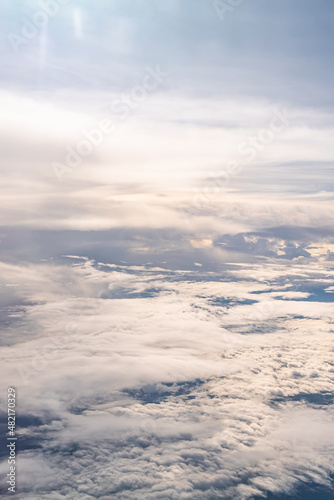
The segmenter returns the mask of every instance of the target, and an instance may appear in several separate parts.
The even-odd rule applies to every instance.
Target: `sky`
[[[190,499],[333,499],[333,351],[334,233],[333,128],[333,46],[334,4],[329,0],[95,0],[15,0],[0,3],[0,143],[1,165],[0,229],[1,415],[2,419],[1,493],[25,500]],[[17,390],[17,487],[15,493],[7,492],[6,404],[8,386]]]

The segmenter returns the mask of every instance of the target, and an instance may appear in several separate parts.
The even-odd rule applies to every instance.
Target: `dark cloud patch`
[[[196,397],[191,395],[191,394],[196,388],[201,386],[205,382],[200,380],[195,380],[193,381],[189,381],[174,383],[163,383],[144,386],[138,389],[128,389],[124,391],[126,394],[147,404],[151,403],[155,403],[157,404],[161,402],[166,401],[171,397],[186,396],[190,399]]]
[[[102,293],[101,298],[106,299],[128,299],[145,298],[149,298],[156,297],[163,289],[152,288],[148,288],[142,292],[134,292],[131,290],[125,288],[119,287],[118,289],[114,289],[111,291],[106,291]]]
[[[323,226],[317,227],[283,226],[270,228],[266,229],[265,233],[261,233],[268,237],[269,235],[286,240],[289,240],[306,243],[316,241],[321,241],[325,238],[334,237],[334,230],[332,226]]]
[[[213,305],[229,308],[233,307],[237,305],[250,305],[255,304],[258,302],[256,300],[246,299],[242,299],[240,300],[236,299],[232,299],[224,297],[216,297],[218,298],[211,299],[210,302]]]
[[[280,404],[285,402],[292,401],[306,403],[312,406],[322,406],[333,405],[334,401],[334,393],[318,392],[320,393],[304,393],[294,394],[293,396],[289,396],[280,398],[276,398],[270,401],[273,404]]]
[[[301,488],[291,494],[286,494],[282,493],[276,494],[272,494],[270,493],[266,496],[267,500],[333,500],[334,496],[334,491],[329,488],[321,488],[317,487],[317,485],[310,483]],[[253,500],[263,500],[263,496],[256,496]]]
[[[232,252],[236,252],[262,257],[285,259],[291,260],[300,257],[306,257],[310,259],[311,255],[305,248],[308,242],[301,244],[293,240],[285,240],[282,242],[280,238],[275,235],[274,237],[270,237],[271,233],[260,232],[262,233],[253,233],[239,234],[232,236],[225,235],[216,240],[215,244],[220,246],[225,250]]]
[[[56,262],[64,262],[62,255],[72,255],[79,256],[83,254],[88,258],[98,262],[111,263],[121,265],[125,262],[135,265],[145,265],[148,261],[153,266],[165,267],[171,270],[182,269],[198,270],[194,262],[203,262],[203,270],[213,270],[222,265],[216,257],[208,258],[206,251],[192,248],[189,242],[189,236],[181,232],[168,229],[159,229],[155,230],[134,228],[116,229],[98,231],[79,231],[69,230],[53,231],[19,228],[8,228],[10,236],[3,245],[2,252],[2,260],[9,262],[39,262],[43,259]],[[148,246],[145,252],[135,249],[139,246]]]

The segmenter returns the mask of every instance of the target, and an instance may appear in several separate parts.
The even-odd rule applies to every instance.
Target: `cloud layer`
[[[288,491],[304,480],[328,486],[334,465],[331,459],[334,444],[331,439],[333,388],[331,302],[311,301],[313,282],[332,283],[333,269],[320,263],[287,267],[284,262],[238,267],[219,277],[190,271],[173,272],[160,268],[104,265],[72,258],[73,266],[41,264],[23,268],[16,265],[3,265],[2,275],[25,305],[12,305],[14,323],[5,330],[3,371],[19,389],[21,427],[20,486],[25,498],[242,498],[246,499],[269,492]]]

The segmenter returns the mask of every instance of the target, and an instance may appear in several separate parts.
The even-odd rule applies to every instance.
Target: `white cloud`
[[[334,470],[331,454],[334,444],[330,438],[332,384],[330,304],[309,302],[307,293],[295,293],[278,280],[290,274],[297,280],[312,279],[315,271],[306,265],[295,269],[273,263],[263,282],[261,267],[243,266],[244,281],[238,281],[236,270],[231,272],[228,279],[218,280],[203,272],[203,279],[199,279],[198,270],[184,275],[159,268],[109,266],[110,272],[103,271],[88,261],[76,259],[74,267],[45,264],[26,266],[2,265],[3,280],[18,285],[15,290],[29,301],[24,314],[18,310],[15,315],[22,319],[11,345],[3,348],[4,358],[1,370],[19,390],[19,409],[22,421],[29,415],[41,418],[44,424],[21,425],[18,433],[22,443],[28,438],[42,447],[23,451],[20,456],[21,486],[27,499],[131,498],[210,498],[214,497],[251,499],[256,493],[289,491],[301,480],[329,485],[328,473]],[[154,287],[156,291],[153,297],[114,298],[121,288],[123,292],[140,294]],[[227,325],[233,325],[245,333],[256,325],[261,328],[261,334],[241,335]],[[327,277],[327,269],[318,264],[317,276]],[[32,470],[41,470],[42,459],[44,473],[36,478]],[[108,289],[108,298],[99,298]],[[254,304],[241,304],[253,299]]]

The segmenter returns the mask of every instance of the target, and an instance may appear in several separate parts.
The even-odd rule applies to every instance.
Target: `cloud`
[[[211,0],[144,0],[67,4],[15,52],[8,33],[21,33],[42,7],[37,1],[2,3],[0,122],[1,183],[0,258],[1,340],[0,401],[5,408],[8,383],[17,388],[18,495],[25,500],[164,499],[200,500],[221,498],[246,500],[295,493],[302,484],[330,489],[334,472],[332,426],[333,414],[332,305],[334,225],[332,167],[333,152],[332,47],[333,4],[323,0],[321,9],[309,0],[240,2],[221,20]],[[9,466],[3,454],[0,470],[4,478]]]
[[[274,265],[263,281],[265,265],[241,267],[243,279],[235,269],[223,280],[198,270],[183,274],[160,268],[98,265],[84,259],[66,259],[74,265],[32,264],[28,267],[2,264],[3,279],[16,285],[16,294],[28,302],[24,311],[16,310],[22,321],[11,343],[5,347],[2,369],[20,391],[20,415],[37,417],[36,422],[20,426],[18,433],[23,445],[20,455],[21,490],[26,498],[86,498],[163,498],[168,496],[182,498],[250,498],[270,492],[289,491],[302,480],[328,486],[333,464],[330,458],[333,443],[328,439],[332,416],[330,396],[333,392],[330,358],[331,326],[328,322],[332,304],[308,302],[309,294],[289,290],[286,265]],[[289,268],[296,284],[315,275],[307,265],[299,265],[299,269]],[[246,336],[235,331],[233,324],[241,333],[259,326],[261,333]],[[328,276],[328,271],[318,263],[316,275]],[[32,469],[45,472],[34,477]],[[154,288],[154,294],[145,294]]]

